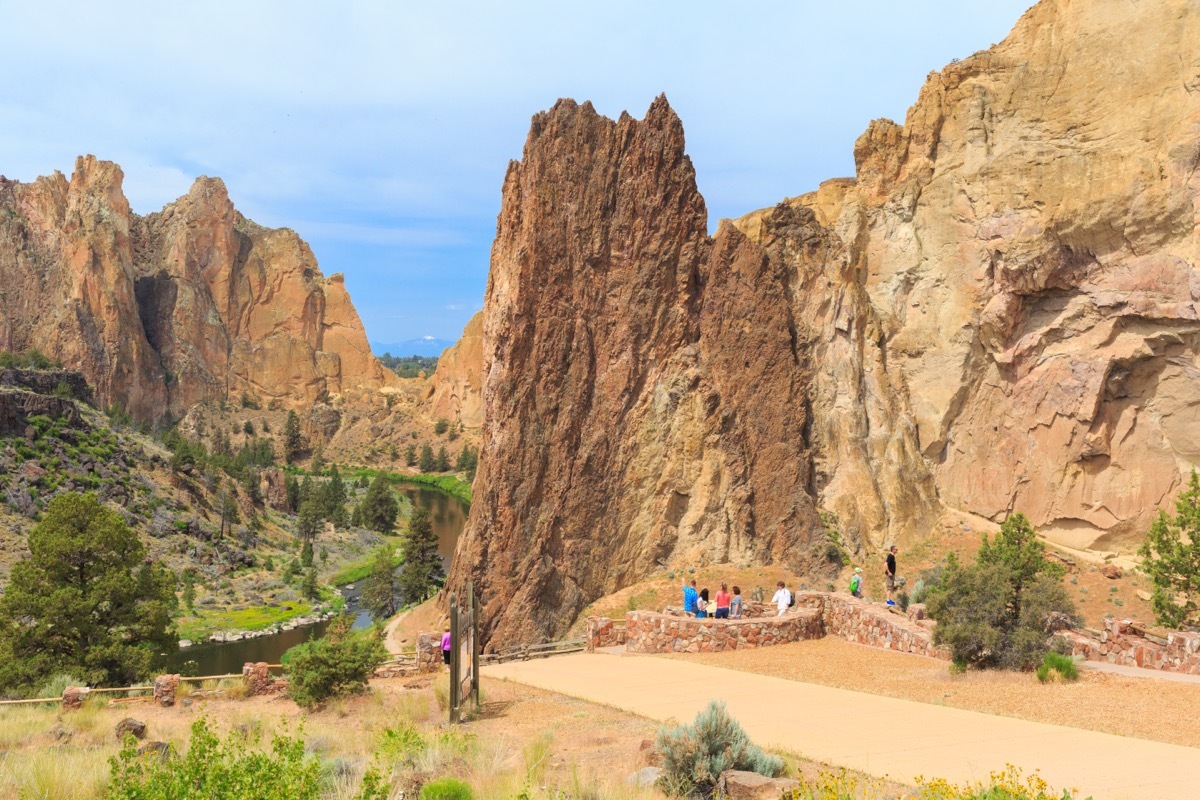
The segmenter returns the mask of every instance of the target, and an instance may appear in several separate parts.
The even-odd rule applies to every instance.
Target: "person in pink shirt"
[[[731,597],[728,591],[727,584],[722,583],[715,597],[715,618],[720,619],[729,619],[730,615],[730,605]]]
[[[451,650],[452,648],[450,628],[446,627],[443,634],[441,645],[443,660],[444,665],[450,665]]]

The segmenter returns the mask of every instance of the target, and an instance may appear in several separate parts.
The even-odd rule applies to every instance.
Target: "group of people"
[[[708,588],[698,590],[695,579],[689,580],[685,578],[682,587],[685,613],[696,618],[742,619],[744,605],[739,586],[733,586],[731,596],[725,583],[720,584],[720,588],[711,600]],[[896,589],[896,555],[899,549],[894,545],[890,545],[884,563],[884,574],[887,597],[885,605],[896,606],[893,596]],[[777,590],[772,598],[772,604],[777,610],[777,616],[782,616],[796,603],[793,595],[782,580],[777,582]],[[852,596],[863,597],[862,567],[856,567],[849,586]]]
[[[685,579],[683,586],[684,611],[690,616],[698,618],[733,619],[741,619],[743,615],[744,605],[740,587],[733,586],[731,595],[727,584],[722,583],[712,599],[707,588],[697,590],[695,579],[689,582]]]

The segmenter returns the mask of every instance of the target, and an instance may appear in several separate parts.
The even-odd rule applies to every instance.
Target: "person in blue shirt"
[[[689,585],[685,578],[683,585],[684,612],[690,616],[695,616],[697,609],[697,603],[698,593],[696,589],[696,582],[693,578]]]

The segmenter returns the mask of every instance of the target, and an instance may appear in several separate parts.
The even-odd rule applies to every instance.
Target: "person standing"
[[[689,585],[685,578],[683,585],[683,599],[684,603],[683,610],[689,616],[695,616],[697,611],[697,600],[698,596],[696,588],[696,582],[693,578]]]
[[[731,597],[727,588],[727,584],[722,583],[715,597],[715,613],[714,615],[716,619],[730,619],[730,607]]]
[[[777,590],[773,596],[772,601],[777,607],[777,616],[783,616],[792,604],[791,593],[785,586],[784,581],[777,581]]]
[[[895,606],[896,604],[893,598],[896,584],[895,580],[896,576],[896,556],[898,549],[896,545],[891,545],[887,556],[885,560],[885,574],[886,592],[887,596],[886,605],[891,606]]]
[[[448,666],[450,664],[452,645],[450,628],[445,626],[441,644],[443,663]]]
[[[743,599],[741,595],[740,587],[735,585],[733,588],[733,596],[730,603],[730,619],[741,619],[743,611]]]
[[[852,595],[857,598],[862,598],[862,571],[861,567],[854,567],[854,574],[850,581],[849,590]]]
[[[706,588],[700,590],[698,598],[696,602],[696,618],[707,618],[711,615],[708,613],[709,601],[709,590]]]

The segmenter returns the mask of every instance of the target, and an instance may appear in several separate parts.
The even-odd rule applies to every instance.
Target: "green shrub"
[[[469,785],[459,780],[452,778],[439,778],[425,784],[421,789],[419,795],[419,800],[473,800],[473,795]]]
[[[1052,679],[1055,672],[1062,679],[1075,682],[1079,677],[1078,669],[1075,662],[1070,656],[1051,651],[1045,654],[1041,665],[1037,668],[1036,673],[1038,680],[1044,683]]]
[[[331,697],[359,694],[365,691],[369,677],[377,665],[387,658],[387,653],[376,631],[357,632],[349,630],[353,619],[346,614],[335,619],[323,638],[305,643],[288,650],[285,667],[289,681],[289,694],[301,707],[312,707]]]
[[[1062,569],[1044,559],[1044,547],[1023,515],[1017,513],[1007,518],[994,542],[985,537],[975,565],[961,567],[951,553],[940,587],[931,593],[927,602],[929,613],[938,623],[934,631],[934,643],[949,646],[953,660],[974,666],[1027,670],[1035,668],[1049,648],[1048,640],[1053,633],[1076,624],[1074,607],[1061,580]]]
[[[279,735],[274,738],[269,751],[264,752],[250,746],[257,743],[254,737],[231,735],[223,741],[210,729],[206,719],[199,719],[192,726],[190,743],[185,757],[164,759],[138,757],[136,741],[129,735],[119,754],[110,760],[109,800],[198,800],[219,797],[236,797],[250,800],[319,800],[321,785],[320,765],[316,759],[306,757],[302,739]]]
[[[711,795],[721,772],[730,769],[752,771],[773,778],[782,771],[783,763],[779,757],[765,753],[762,749],[751,743],[742,728],[728,713],[724,703],[714,700],[699,714],[691,725],[665,726],[659,728],[654,745],[662,758],[663,773],[661,787],[674,793]]]

